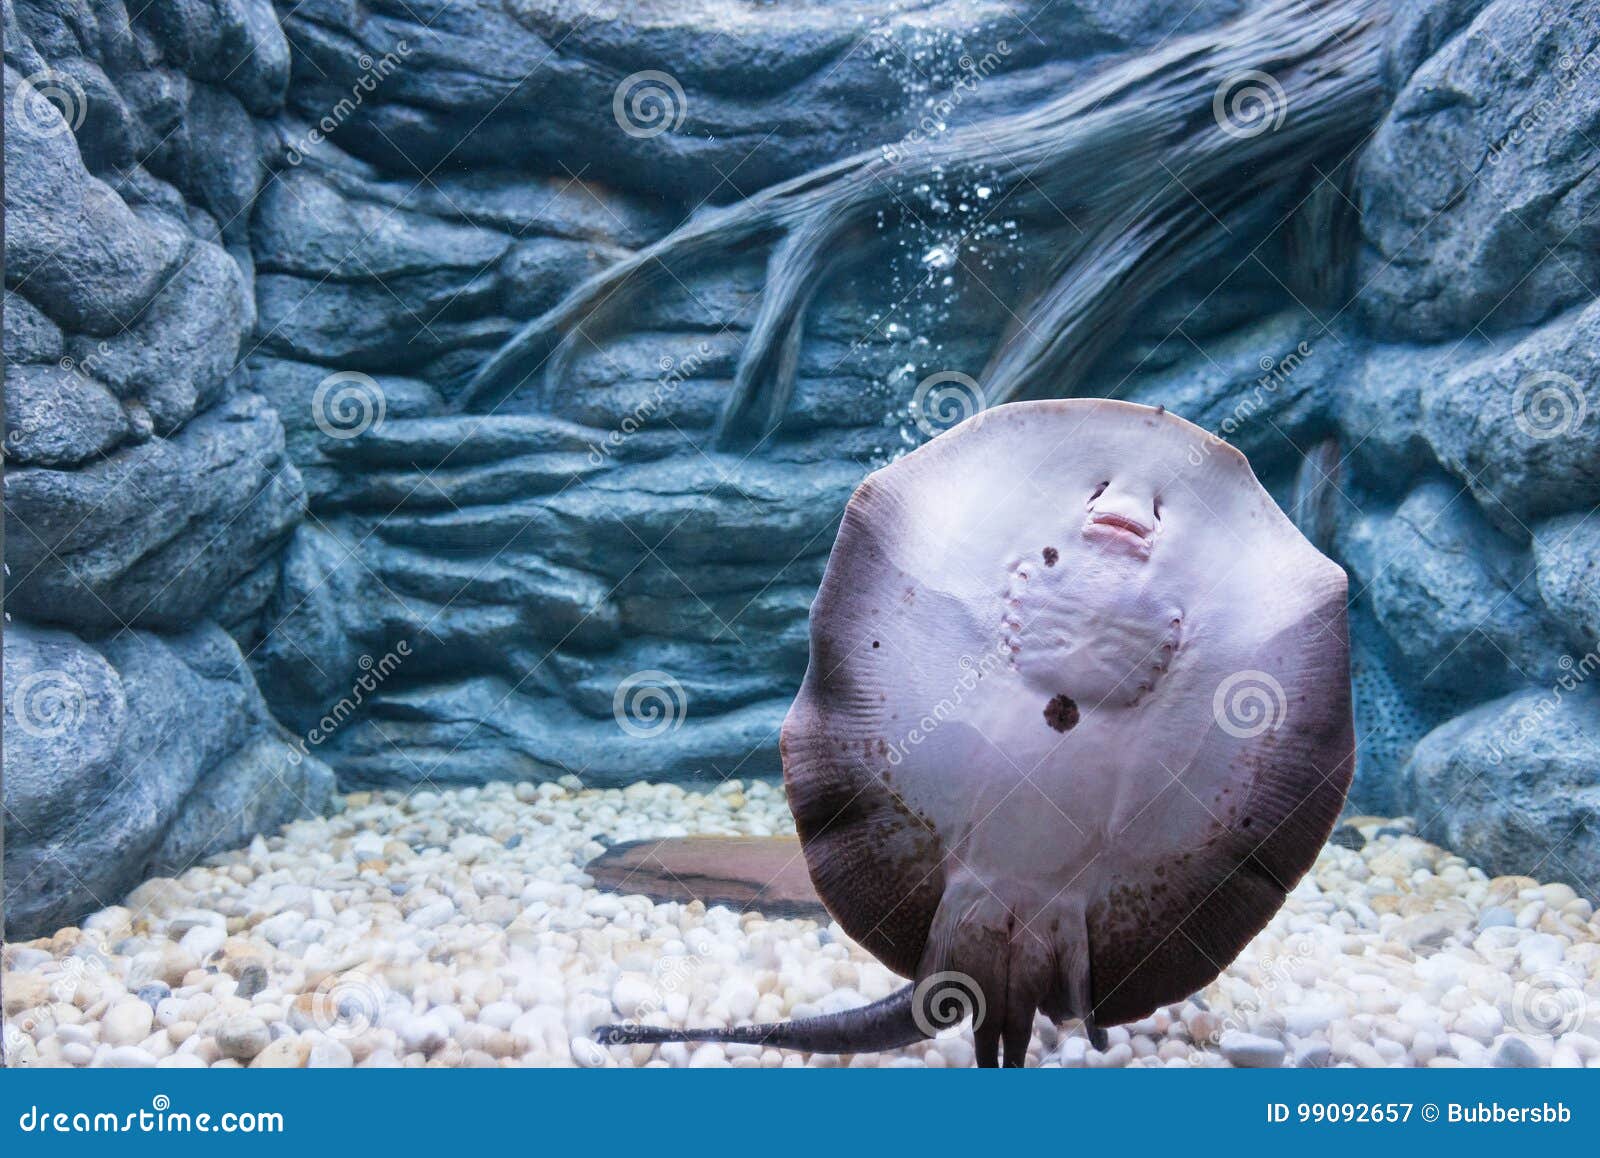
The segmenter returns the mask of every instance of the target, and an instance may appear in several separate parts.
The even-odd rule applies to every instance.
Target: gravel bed
[[[610,1021],[715,1025],[803,1016],[876,1000],[903,983],[831,925],[596,892],[581,866],[610,842],[698,833],[773,834],[792,830],[780,788],[730,782],[703,793],[653,783],[597,792],[566,781],[441,792],[350,794],[335,817],[302,822],[173,878],[148,881],[117,905],[47,939],[5,946],[0,986],[9,1065],[134,1066],[789,1066],[972,1065],[972,1035],[965,1028],[901,1051],[830,1058],[749,1046],[596,1047],[591,1030]],[[1106,1051],[1092,1049],[1078,1028],[1039,1021],[1029,1063],[1047,1066],[1600,1066],[1600,928],[1591,905],[1565,885],[1486,874],[1412,834],[1409,821],[1353,817],[1269,926],[1214,984],[1136,1024],[1110,1028]]]

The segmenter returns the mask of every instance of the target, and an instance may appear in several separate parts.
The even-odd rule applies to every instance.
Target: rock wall
[[[6,0],[6,888],[12,932],[46,929],[160,871],[328,803],[329,787],[577,776],[598,783],[776,774],[776,730],[806,663],[806,615],[843,504],[860,477],[982,403],[973,382],[1073,234],[1019,223],[984,180],[902,191],[904,205],[823,281],[792,352],[799,370],[777,430],[751,448],[720,450],[711,436],[761,299],[768,248],[757,238],[726,261],[664,270],[642,303],[604,318],[563,354],[563,372],[462,407],[463,386],[489,355],[582,282],[702,212],[865,149],[897,148],[1035,108],[1117,60],[1240,14],[1239,2],[806,4],[606,5],[226,0]],[[1162,403],[1239,444],[1283,503],[1315,496],[1318,535],[1351,572],[1362,809],[1415,812],[1425,833],[1498,870],[1563,878],[1593,895],[1600,867],[1593,677],[1600,641],[1592,510],[1600,499],[1596,127],[1600,20],[1592,3],[1440,0],[1394,6],[1384,36],[1388,115],[1355,155],[1320,158],[1292,197],[1263,201],[1217,260],[1170,280],[1069,391]]]
[[[281,112],[289,79],[289,45],[265,0],[149,4],[132,15],[121,3],[19,3],[5,3],[5,511],[5,917],[11,937],[49,930],[118,899],[147,874],[179,872],[200,857],[329,806],[334,776],[320,760],[300,753],[264,702],[246,656],[222,626],[251,620],[278,588],[279,558],[305,514],[306,492],[277,415],[240,364],[258,327],[248,226],[263,177],[259,125]]]

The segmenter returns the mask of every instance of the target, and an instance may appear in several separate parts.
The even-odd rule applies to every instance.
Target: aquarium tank
[[[1600,3],[1584,0],[4,0],[3,1063],[17,1070],[222,1068],[1600,1068]]]

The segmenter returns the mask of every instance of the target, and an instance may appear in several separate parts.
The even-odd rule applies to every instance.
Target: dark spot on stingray
[[[877,650],[880,646],[880,641],[874,640],[872,643],[872,647]]]
[[[1054,546],[1045,546],[1042,551],[1043,561],[1047,567],[1054,567],[1059,558],[1059,552]]]
[[[1059,732],[1065,733],[1073,728],[1079,722],[1080,716],[1079,710],[1075,702],[1065,694],[1058,694],[1049,701],[1044,710],[1044,716],[1048,725]]]

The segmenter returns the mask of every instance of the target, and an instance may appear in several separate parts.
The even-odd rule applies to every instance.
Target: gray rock
[[[78,371],[55,365],[7,365],[5,369],[5,449],[10,460],[18,464],[57,467],[73,467],[114,448],[129,435],[129,424],[119,402],[103,384]]]
[[[265,989],[269,981],[267,970],[262,964],[252,961],[244,966],[239,972],[234,996],[249,1000]]]
[[[161,1001],[171,996],[171,987],[164,982],[154,981],[140,986],[136,992],[137,997],[153,1008]]]
[[[381,619],[373,613],[390,599],[364,570],[362,560],[329,531],[313,526],[299,527],[282,556],[280,582],[262,617],[268,629],[252,654],[252,663],[263,685],[271,687],[274,707],[291,727],[303,732],[350,690],[368,639],[385,631]],[[380,655],[404,636],[389,635]],[[315,664],[306,662],[306,656],[316,656]]]
[[[1481,706],[1435,729],[1419,743],[1405,773],[1422,836],[1448,847],[1492,874],[1514,873],[1564,881],[1581,890],[1589,890],[1600,871],[1600,699],[1575,672],[1549,688],[1527,688]]]
[[[1592,136],[1600,111],[1600,12],[1571,0],[1502,0],[1486,6],[1459,34],[1477,3],[1418,4],[1429,11],[1401,23],[1401,57],[1414,59],[1419,48],[1437,48],[1412,74],[1358,164],[1357,192],[1365,241],[1359,274],[1362,317],[1380,335],[1401,339],[1442,339],[1481,327],[1487,332],[1542,321],[1564,307],[1589,299],[1600,280],[1600,174],[1594,170]]]
[[[1600,524],[1590,512],[1557,517],[1535,525],[1533,532],[1533,552],[1537,570],[1538,589],[1551,613],[1567,628],[1568,642],[1585,651],[1600,650]]]
[[[507,315],[520,318],[534,317],[557,304],[567,291],[584,279],[599,272],[626,252],[613,247],[557,238],[534,238],[520,243],[508,253],[501,267],[502,283],[502,308]]]
[[[303,495],[299,475],[284,456],[282,430],[275,415],[259,398],[243,394],[194,421],[170,439],[157,438],[69,472],[30,466],[9,472],[6,482],[6,559],[12,573],[7,606],[30,618],[82,627],[117,628],[127,625],[184,628],[205,618],[215,601],[277,549],[302,514]]]
[[[1464,29],[1493,0],[1418,0],[1397,7],[1389,15],[1385,61],[1385,73],[1391,95],[1397,97],[1411,76],[1450,40]]]
[[[224,1021],[217,1030],[217,1046],[223,1056],[247,1063],[271,1043],[271,1033],[266,1023],[259,1018],[246,1014],[231,1017]]]
[[[265,173],[255,127],[248,112],[235,96],[206,84],[193,84],[184,114],[173,131],[162,137],[146,162],[154,172],[172,182],[190,202],[211,214],[224,237],[241,240],[247,236],[252,204]]]
[[[1501,1068],[1539,1068],[1541,1064],[1537,1054],[1529,1043],[1522,1038],[1511,1035],[1505,1035],[1496,1046],[1492,1058],[1494,1066]]]
[[[1229,1030],[1222,1035],[1219,1045],[1222,1053],[1232,1065],[1242,1068],[1276,1068],[1282,1066],[1286,1053],[1286,1047],[1282,1041],[1238,1030]]]
[[[280,109],[290,76],[290,50],[270,0],[159,0],[137,10],[139,23],[153,32],[160,43],[165,57],[190,75],[229,88],[256,116],[270,116]]]
[[[56,361],[63,353],[63,338],[60,328],[21,295],[7,290],[4,295],[3,311],[4,315],[4,356],[7,363]]]
[[[81,816],[99,803],[120,754],[128,708],[120,676],[105,657],[69,633],[12,622],[5,632],[6,713],[4,735],[6,765],[5,802],[12,844],[59,822],[62,817]]]
[[[267,187],[257,203],[250,238],[259,271],[313,277],[331,276],[344,281],[375,280],[454,269],[473,274],[493,267],[513,244],[507,234],[474,225],[460,224],[340,191],[325,180],[303,170],[291,170]]]
[[[1336,385],[1334,405],[1352,469],[1375,490],[1392,495],[1435,465],[1434,455],[1422,429],[1422,396],[1424,387],[1469,360],[1482,345],[1463,340],[1428,346],[1377,343],[1364,350],[1355,371]]]
[[[1345,549],[1375,616],[1396,650],[1408,661],[1411,679],[1426,687],[1474,687],[1480,695],[1555,676],[1561,636],[1537,598],[1531,554],[1492,528],[1463,489],[1439,480],[1418,486],[1389,517],[1378,513],[1362,516],[1345,541]]]
[[[79,368],[111,386],[122,397],[140,400],[152,416],[157,433],[168,435],[219,398],[233,368],[243,338],[254,323],[249,289],[237,265],[225,251],[211,244],[196,243],[186,255],[182,265],[128,330],[115,336],[97,339],[86,336],[69,338],[68,347]]]
[[[1600,505],[1600,329],[1600,301],[1537,328],[1505,352],[1475,360],[1424,385],[1422,397],[1423,430],[1439,461],[1466,483],[1491,519],[1514,535],[1526,536],[1532,523],[1543,516]]]
[[[1477,926],[1480,931],[1486,929],[1500,927],[1515,927],[1517,914],[1513,910],[1498,906],[1493,906],[1483,910],[1479,916]]]
[[[1327,1068],[1332,1062],[1332,1052],[1330,1044],[1322,1041],[1309,1040],[1298,1045],[1295,1051],[1294,1065],[1299,1068]]]
[[[445,352],[468,347],[479,357],[508,338],[515,327],[509,318],[461,316],[494,305],[498,295],[496,279],[489,273],[475,278],[460,271],[438,270],[419,274],[349,282],[261,273],[255,283],[264,351],[295,360],[317,362],[334,369],[408,372]]]
[[[43,934],[119,899],[125,891],[154,873],[177,874],[198,856],[246,842],[254,834],[327,809],[334,777],[323,763],[296,753],[271,717],[235,643],[214,625],[167,637],[131,630],[99,644],[15,621],[7,624],[4,641],[7,687],[5,728],[5,896],[8,934],[19,939]]]
[[[174,235],[143,223],[105,183],[87,174],[72,135],[53,105],[32,101],[33,117],[16,119],[18,74],[8,65],[5,71],[6,268],[8,286],[23,288],[57,324],[99,335],[112,335],[134,321],[180,258],[184,244]]]
[[[488,676],[452,683],[425,683],[381,695],[369,702],[367,717],[340,728],[318,755],[338,768],[341,786],[362,787],[431,784],[475,784],[495,780],[544,780],[572,772],[592,786],[621,786],[645,776],[695,781],[778,775],[777,734],[792,695],[700,718],[690,699],[676,728],[670,721],[646,739],[624,730],[609,713],[601,720],[582,715],[555,695],[527,695],[527,686]]]
[[[375,390],[355,379],[348,411],[337,401],[342,386],[336,382],[323,389],[334,372],[315,364],[259,355],[249,360],[251,388],[274,406],[285,429],[287,451],[303,476],[309,500],[315,505],[337,488],[343,480],[326,455],[346,448],[351,440],[342,436],[367,423],[358,440],[362,448],[372,445],[402,420],[434,415],[443,408],[437,391],[425,381],[393,373],[372,374]],[[416,493],[419,480],[413,469],[406,472],[405,494]],[[467,451],[463,447],[457,459],[462,462]],[[456,434],[455,445],[462,443],[462,433]]]

